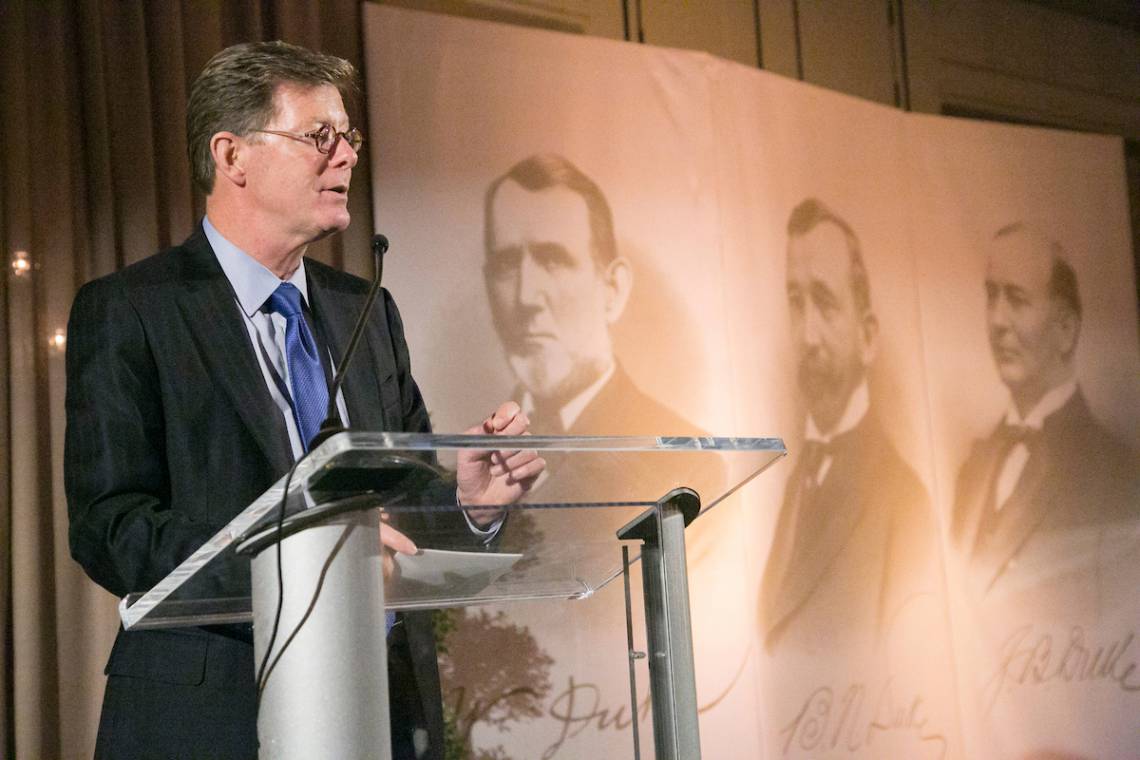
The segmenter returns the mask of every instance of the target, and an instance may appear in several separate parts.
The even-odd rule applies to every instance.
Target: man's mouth
[[[344,196],[347,195],[348,189],[348,185],[344,184],[336,185],[325,189],[321,192],[329,192]]]
[[[1015,361],[1019,359],[1020,353],[1014,348],[995,345],[992,349],[995,360],[1001,363]]]
[[[515,353],[524,354],[531,353],[537,351],[556,340],[556,336],[551,333],[545,332],[528,332],[524,333],[516,334],[511,342]]]

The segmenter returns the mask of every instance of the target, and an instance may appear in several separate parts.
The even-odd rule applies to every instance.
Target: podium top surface
[[[333,436],[310,454],[151,589],[127,596],[119,606],[125,628],[249,621],[249,557],[276,541],[283,508],[286,523],[297,530],[342,510],[381,507],[426,552],[403,569],[430,579],[443,566],[448,579],[463,578],[463,561],[476,569],[498,566],[495,576],[473,573],[488,583],[476,589],[469,577],[464,588],[386,582],[387,606],[398,609],[448,606],[518,598],[587,597],[622,571],[618,529],[675,489],[685,486],[700,495],[702,516],[787,453],[779,438],[628,436],[500,436],[419,434],[351,431]],[[461,521],[454,483],[456,458],[532,450],[546,461],[546,469],[521,500],[501,506],[508,518],[486,539]],[[472,538],[469,548],[456,541],[457,533]],[[473,548],[484,557],[450,551]]]

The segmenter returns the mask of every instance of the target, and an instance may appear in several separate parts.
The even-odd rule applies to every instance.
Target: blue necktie
[[[309,443],[316,434],[327,413],[328,401],[328,387],[316,344],[303,314],[300,291],[290,283],[282,283],[269,298],[268,303],[271,310],[282,315],[286,320],[285,350],[292,396],[292,407],[303,449],[308,452]],[[386,634],[390,632],[396,621],[395,613],[386,611]]]
[[[317,433],[327,413],[328,401],[328,388],[317,346],[303,314],[300,291],[290,283],[282,283],[269,298],[268,303],[271,310],[282,315],[286,321],[285,347],[293,412],[303,450],[308,451],[310,442]]]

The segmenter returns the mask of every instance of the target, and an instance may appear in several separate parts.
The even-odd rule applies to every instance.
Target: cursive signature
[[[568,678],[568,687],[553,699],[548,710],[549,715],[560,723],[559,737],[547,747],[542,756],[543,760],[549,760],[561,749],[566,740],[577,735],[591,726],[600,731],[611,729],[622,731],[629,727],[632,722],[628,705],[622,705],[612,710],[601,706],[601,693],[596,685],[588,683],[577,683],[572,675]],[[649,699],[644,699],[638,707],[638,720],[643,720],[648,716],[650,707]]]
[[[613,729],[619,731],[629,728],[632,722],[629,716],[628,705],[624,704],[615,709],[601,708],[602,697],[599,688],[593,684],[576,682],[572,674],[568,679],[568,687],[552,699],[547,713],[560,724],[558,739],[548,746],[543,755],[543,760],[549,760],[563,747],[567,739],[574,737],[592,725],[599,730]],[[720,693],[698,706],[698,713],[702,714],[717,707],[736,686],[744,673],[752,652],[751,646],[745,653],[733,677]],[[650,714],[651,699],[647,696],[637,707],[638,723],[644,722]]]
[[[853,753],[873,745],[877,738],[890,733],[895,741],[908,739],[938,748],[938,757],[945,757],[947,741],[944,735],[930,730],[922,696],[916,694],[908,700],[897,702],[892,681],[888,679],[876,695],[869,699],[869,690],[864,683],[852,683],[839,692],[828,686],[819,687],[809,695],[792,721],[781,729],[782,755],[786,756],[793,750],[812,751],[845,751]]]
[[[1036,686],[1054,682],[1066,683],[1104,681],[1125,692],[1140,692],[1140,668],[1132,651],[1136,632],[1128,632],[1123,637],[1103,642],[1090,642],[1082,626],[1074,626],[1069,630],[1067,639],[1047,632],[1034,632],[1033,626],[1028,624],[1016,629],[1000,647],[997,666],[985,685],[982,694],[987,713],[991,712],[1000,697],[1011,692],[1015,687]]]

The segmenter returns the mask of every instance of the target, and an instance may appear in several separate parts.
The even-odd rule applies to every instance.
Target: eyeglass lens
[[[338,136],[343,136],[353,151],[358,151],[362,144],[363,138],[358,128],[352,128],[347,132],[339,133],[329,125],[324,125],[314,135],[316,144],[319,151],[323,153],[330,153],[334,147],[337,140]]]

